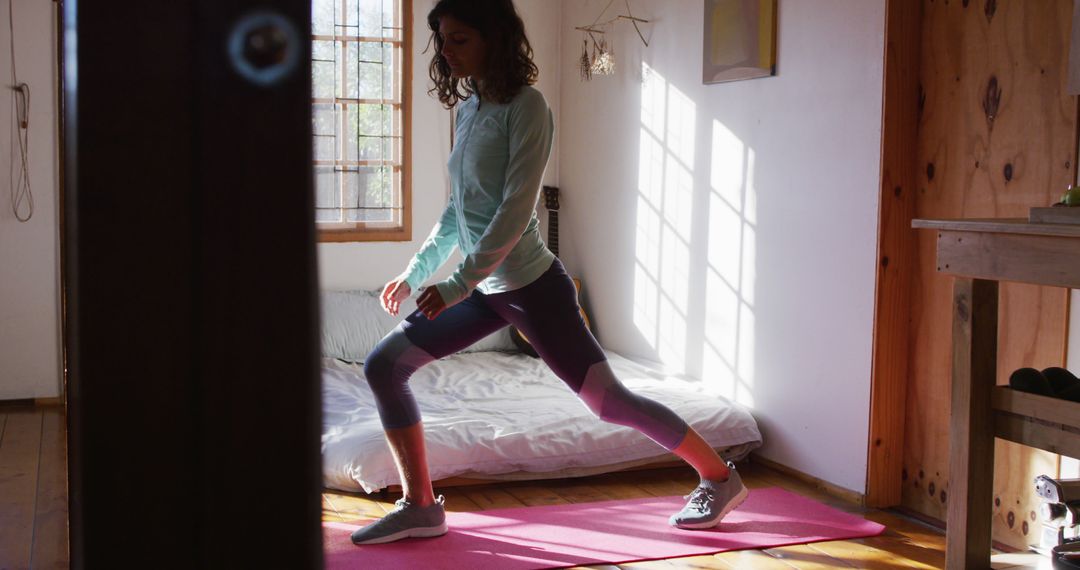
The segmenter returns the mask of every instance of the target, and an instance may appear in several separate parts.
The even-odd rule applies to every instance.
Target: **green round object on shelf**
[[[1080,206],[1080,187],[1072,185],[1070,185],[1066,192],[1062,195],[1061,202],[1067,206]]]

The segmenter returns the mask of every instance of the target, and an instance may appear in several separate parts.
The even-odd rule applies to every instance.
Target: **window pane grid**
[[[385,99],[377,98],[365,99],[357,98],[335,97],[319,98],[315,96],[312,100],[314,104],[332,104],[355,105],[388,105],[394,107],[401,107],[403,102],[393,99]]]
[[[329,166],[340,167],[339,169],[350,167],[379,166],[388,166],[399,170],[402,166],[389,160],[371,159],[365,159],[363,160],[314,160],[315,166]]]
[[[402,25],[402,0],[314,0],[312,40],[313,84],[313,138],[316,179],[316,220],[322,228],[342,224],[346,227],[400,227],[404,220],[403,167],[403,115],[404,101],[402,85],[405,31]]]
[[[396,33],[392,36],[387,37],[369,36],[362,36],[342,34],[318,34],[312,35],[313,41],[332,42],[369,43],[383,43],[398,46],[402,45],[403,41],[397,37]]]

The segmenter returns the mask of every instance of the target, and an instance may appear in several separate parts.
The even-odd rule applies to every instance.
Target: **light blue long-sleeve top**
[[[542,94],[533,87],[525,86],[509,103],[501,104],[481,100],[476,94],[459,104],[456,117],[455,144],[448,161],[451,189],[448,205],[429,235],[400,277],[415,291],[448,259],[456,246],[461,249],[465,258],[449,278],[435,284],[447,307],[464,300],[475,289],[486,294],[515,290],[531,283],[549,268],[554,258],[541,238],[536,208],[543,175],[551,150],[554,128],[552,114]]]

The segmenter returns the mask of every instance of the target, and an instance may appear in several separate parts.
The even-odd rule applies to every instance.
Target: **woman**
[[[384,518],[352,533],[355,544],[383,543],[409,537],[432,537],[447,533],[442,497],[435,498],[429,475],[419,412],[406,380],[420,366],[454,353],[509,324],[524,332],[544,362],[603,420],[634,427],[691,464],[701,476],[701,483],[691,494],[685,508],[671,517],[670,523],[681,528],[710,528],[742,501],[747,493],[736,472],[686,423],[665,406],[629,392],[614,376],[605,356],[580,316],[575,286],[558,259],[544,246],[535,209],[552,142],[553,120],[543,96],[531,86],[538,74],[523,24],[510,0],[440,0],[428,16],[436,52],[429,67],[435,94],[447,108],[457,107],[456,145],[448,158],[452,193],[446,210],[403,274],[387,283],[381,295],[385,311],[396,316],[401,303],[460,247],[465,259],[449,278],[426,288],[417,300],[418,309],[386,336],[367,359],[364,370],[374,393],[385,432],[401,476],[404,496]]]

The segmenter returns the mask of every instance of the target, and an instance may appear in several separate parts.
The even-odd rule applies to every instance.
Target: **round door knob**
[[[277,12],[266,10],[260,10],[243,15],[234,25],[229,37],[229,56],[234,69],[249,82],[265,87],[276,85],[292,74],[298,66],[301,48],[300,35],[292,21]]]
[[[288,42],[286,33],[276,26],[266,25],[250,30],[244,39],[243,53],[246,60],[256,69],[265,69],[284,62],[288,51]]]

